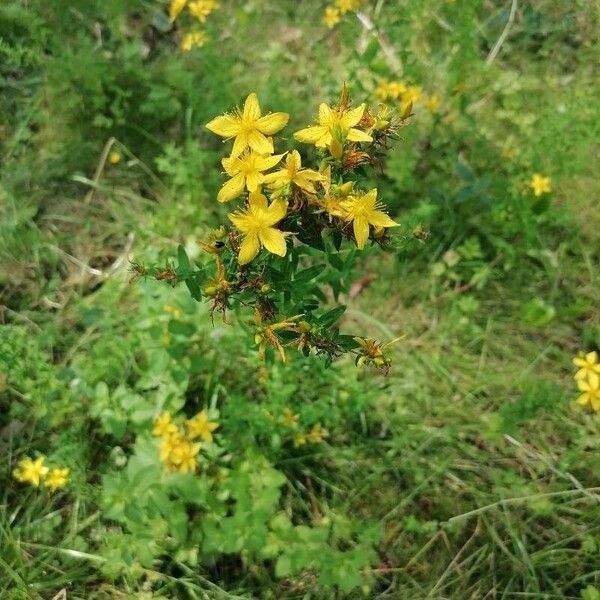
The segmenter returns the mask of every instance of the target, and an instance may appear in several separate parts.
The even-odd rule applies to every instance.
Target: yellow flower
[[[188,428],[189,434],[191,438],[201,437],[206,442],[213,442],[213,437],[212,432],[219,427],[218,423],[209,421],[208,417],[208,413],[205,409],[200,412],[194,418],[186,421]]]
[[[289,114],[281,112],[271,113],[261,116],[261,110],[256,93],[251,93],[246,99],[242,113],[238,110],[233,113],[220,116],[210,121],[206,126],[210,131],[224,138],[235,138],[231,154],[231,158],[237,157],[248,147],[260,154],[272,154],[274,151],[272,139],[265,136],[270,136],[281,130],[287,123],[289,119]]]
[[[369,226],[372,225],[378,228],[386,228],[400,225],[392,220],[386,213],[379,209],[377,201],[377,189],[373,189],[367,193],[350,197],[346,200],[342,201],[340,205],[344,212],[344,219],[353,223],[353,229],[357,247],[362,250],[369,237]]]
[[[315,424],[307,435],[307,440],[311,443],[318,443],[322,442],[324,437],[328,434],[324,431],[319,423]]]
[[[250,193],[257,191],[266,178],[263,172],[275,166],[281,159],[283,154],[271,156],[264,156],[253,151],[247,151],[237,157],[231,156],[222,160],[222,164],[226,173],[232,178],[224,183],[217,196],[218,202],[227,202],[237,197],[247,188]]]
[[[121,156],[119,152],[114,151],[109,154],[109,162],[114,165],[118,164],[121,160]]]
[[[13,472],[13,476],[19,481],[25,483],[29,483],[35,487],[39,486],[40,482],[46,475],[49,469],[44,464],[45,459],[43,456],[38,458],[34,461],[28,457],[20,460],[17,467]]]
[[[442,102],[440,96],[434,94],[434,95],[430,96],[425,103],[425,107],[429,112],[434,113],[438,111],[440,107]]]
[[[361,121],[365,108],[365,103],[354,109],[339,109],[335,110],[323,103],[319,106],[319,125],[306,128],[294,133],[294,138],[303,143],[313,144],[320,148],[331,146],[334,139],[339,141],[368,142],[372,142],[372,137],[366,133],[354,127]]]
[[[299,418],[299,414],[294,414],[291,408],[285,407],[283,416],[282,416],[281,420],[284,425],[288,427],[294,427],[297,422]]]
[[[299,447],[306,444],[306,435],[302,432],[297,432],[294,437],[294,445],[295,447]]]
[[[593,410],[597,412],[600,411],[600,389],[596,380],[595,385],[591,382],[579,379],[577,382],[579,389],[583,392],[577,399],[577,404],[584,405],[591,404]]]
[[[169,411],[165,411],[159,416],[155,422],[153,430],[153,435],[158,436],[167,436],[177,432],[177,428],[175,424],[173,424],[171,419],[171,415]]]
[[[188,0],[171,0],[169,11],[169,17],[171,22],[174,22],[181,12],[186,5]]]
[[[387,93],[388,91],[388,97],[393,99],[397,99],[401,96],[407,92],[407,86],[402,82],[397,81],[393,81],[388,84]]]
[[[549,193],[551,190],[550,177],[545,177],[540,175],[536,173],[532,177],[530,184],[530,188],[531,187],[535,196],[538,197],[545,193]]]
[[[336,0],[335,5],[336,7],[342,15],[348,12],[357,10],[361,4],[361,0]]]
[[[219,4],[214,0],[198,0],[189,3],[189,10],[191,14],[195,17],[202,23],[204,23],[209,15],[215,10],[219,8]]]
[[[250,193],[247,210],[229,214],[229,218],[240,232],[245,235],[240,248],[238,259],[239,264],[243,265],[252,261],[258,255],[261,245],[269,252],[284,257],[287,251],[284,233],[274,227],[278,223],[285,217],[287,210],[287,202],[280,200],[275,200],[269,205],[265,196],[259,192]]]
[[[177,429],[174,433],[166,434],[161,437],[160,444],[159,458],[164,463],[167,468],[171,468],[173,465],[178,464],[179,459],[177,453],[178,449],[185,440],[181,433]]]
[[[177,466],[178,470],[183,473],[187,473],[188,471],[195,472],[197,468],[197,460],[196,458],[201,448],[201,443],[195,443],[185,440],[179,443],[174,449],[172,453],[173,461]]]
[[[338,9],[334,7],[327,7],[323,16],[323,23],[330,29],[334,28],[340,21],[341,19],[340,13]]]
[[[421,99],[422,95],[422,87],[410,85],[405,90],[402,94],[402,100],[404,104],[408,104],[409,102],[416,103]]]
[[[318,172],[308,169],[301,169],[301,158],[298,150],[294,150],[286,156],[285,166],[277,171],[269,174],[264,177],[264,183],[269,184],[270,188],[277,189],[293,183],[304,190],[313,193],[317,192],[316,191],[311,181],[322,181],[322,177]]]
[[[587,378],[592,387],[598,387],[600,380],[600,364],[598,364],[598,355],[595,350],[584,355],[582,353],[578,356],[573,358],[573,364],[580,368],[575,375],[575,379],[580,380]]]
[[[69,471],[70,472],[69,468],[52,468],[47,476],[44,481],[44,486],[53,492],[59,489],[64,487],[68,482]]]
[[[187,52],[191,51],[195,47],[201,47],[205,44],[207,40],[206,33],[201,30],[196,30],[186,34],[183,38],[181,43],[181,47],[183,51]]]

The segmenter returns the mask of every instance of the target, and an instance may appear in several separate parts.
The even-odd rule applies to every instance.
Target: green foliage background
[[[375,28],[370,32],[352,12],[331,32],[321,24],[323,2],[225,1],[207,22],[208,44],[183,55],[163,1],[6,0],[0,9],[0,371],[6,381],[0,385],[0,598],[51,598],[64,588],[68,598],[600,598],[598,418],[576,406],[570,359],[578,351],[600,348],[600,222],[597,158],[599,152],[598,7],[582,0],[520,2],[507,38],[492,64],[485,61],[508,21],[510,2],[455,0],[366,2],[364,12]],[[329,369],[319,359],[294,355],[288,365],[275,363],[265,384],[250,335],[209,316],[207,303],[194,303],[183,286],[174,289],[150,280],[130,284],[129,259],[168,265],[181,243],[195,259],[196,244],[225,214],[216,201],[223,147],[202,125],[256,90],[264,107],[291,113],[287,134],[311,122],[319,101],[334,101],[344,80],[356,101],[374,101],[381,78],[405,80],[443,98],[441,110],[433,115],[417,103],[415,119],[372,182],[405,232],[425,231],[394,257],[365,251],[358,270],[345,276],[347,310],[339,327],[386,340],[404,334],[388,378],[341,361]],[[162,409],[191,414],[205,407],[215,411],[220,423],[210,470],[164,480],[150,429]],[[71,484],[55,495],[15,483],[10,474],[20,458],[38,453],[71,467]],[[297,448],[280,418],[286,406],[298,414],[302,429],[319,422],[330,432],[324,443]],[[553,192],[546,200],[536,201],[526,186],[534,172],[551,176]],[[123,156],[118,166],[105,161],[109,148]],[[165,303],[179,307],[180,320],[164,311]]]

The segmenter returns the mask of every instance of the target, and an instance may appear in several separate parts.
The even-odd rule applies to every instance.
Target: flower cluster
[[[42,484],[46,488],[52,492],[65,487],[68,482],[69,478],[70,469],[65,467],[56,467],[50,468],[45,465],[45,456],[40,456],[34,460],[28,457],[19,461],[17,468],[14,469],[13,474],[14,478],[23,483],[28,483],[34,487],[38,487]]]
[[[350,240],[358,251],[370,245],[389,250],[401,244],[407,236],[391,236],[390,229],[400,225],[390,217],[375,188],[364,187],[366,166],[379,165],[400,128],[406,125],[409,115],[402,115],[381,103],[374,111],[363,104],[353,105],[344,84],[339,102],[333,105],[320,103],[316,122],[295,132],[292,137],[297,142],[315,147],[306,154],[315,161],[309,166],[299,148],[277,153],[277,136],[288,124],[289,114],[282,112],[264,112],[255,93],[249,93],[242,107],[213,118],[205,127],[229,143],[230,151],[221,161],[226,179],[217,194],[219,203],[238,205],[228,214],[231,227],[220,226],[209,233],[208,238],[197,243],[211,259],[192,263],[182,245],[178,251],[178,264],[148,268],[134,264],[135,276],[149,275],[173,285],[184,281],[196,301],[203,297],[212,301],[211,316],[218,310],[225,320],[229,309],[251,309],[254,316],[253,329],[255,343],[261,361],[270,353],[286,361],[286,347],[294,347],[306,355],[310,353],[324,355],[329,361],[346,352],[363,353],[353,336],[341,335],[336,323],[346,308],[341,306],[322,313],[318,303],[328,301],[319,285],[330,285],[335,294],[346,284],[334,271],[350,273],[358,252],[341,248],[344,239]],[[373,355],[368,363],[379,367],[389,365],[389,360]],[[165,456],[171,456],[165,441]],[[174,319],[177,313],[168,309]]]
[[[577,367],[577,371],[574,377],[577,383],[578,388],[582,392],[577,399],[577,403],[584,406],[589,404],[595,412],[600,411],[600,365],[598,362],[598,355],[595,350],[586,354],[582,353],[573,358],[573,364]]]
[[[384,79],[380,81],[376,90],[376,96],[382,101],[388,101],[390,100],[399,102],[401,114],[410,113],[415,104],[423,100],[425,108],[431,113],[435,113],[440,110],[442,103],[441,97],[436,94],[424,97],[422,87],[405,83],[401,81]]]
[[[189,52],[195,47],[201,47],[206,43],[207,39],[206,33],[202,26],[205,24],[210,14],[219,8],[219,3],[215,0],[171,0],[169,11],[169,17],[171,22],[175,22],[181,15],[183,10],[187,7],[189,15],[194,25],[182,36],[181,45],[182,50]]]
[[[333,29],[341,20],[346,13],[358,10],[363,2],[363,0],[335,0],[334,4],[325,8],[322,20],[324,24],[330,29]]]
[[[197,459],[203,444],[195,440],[199,439],[204,443],[213,443],[213,433],[219,426],[217,422],[210,421],[207,410],[203,410],[192,418],[185,421],[184,425],[178,425],[173,422],[170,412],[164,412],[156,419],[152,433],[160,439],[159,456],[167,472],[178,471],[182,473],[195,472],[198,466]]]

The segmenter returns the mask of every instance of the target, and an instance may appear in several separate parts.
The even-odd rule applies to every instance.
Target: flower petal
[[[259,171],[264,171],[276,166],[284,155],[285,154],[278,154],[278,155],[259,157],[256,158],[256,169]]]
[[[325,103],[321,103],[319,107],[319,122],[321,126],[325,126],[327,128],[332,125],[335,119],[335,111]]]
[[[350,128],[347,134],[347,140],[355,142],[372,142],[373,138],[368,134],[355,128]]]
[[[377,227],[392,227],[400,225],[394,221],[385,213],[382,211],[376,210],[368,214],[368,222],[373,225]]]
[[[231,153],[231,158],[237,157],[248,147],[249,143],[249,137],[247,132],[242,132],[235,138]]]
[[[268,206],[268,202],[266,196],[259,191],[250,193],[248,201],[251,213],[256,213],[262,211],[267,211]]]
[[[309,178],[303,170],[301,173],[297,173],[293,181],[298,187],[314,194],[316,191],[314,187]]]
[[[348,129],[358,124],[362,118],[366,106],[364,103],[356,108],[348,111],[343,114],[340,120],[340,124],[344,129]]]
[[[274,228],[269,227],[260,230],[258,234],[260,240],[263,245],[269,252],[282,257],[286,255],[287,248],[284,234],[280,231]]]
[[[273,225],[277,223],[283,219],[286,215],[287,211],[288,203],[281,199],[273,201],[267,210],[268,222],[267,220],[268,225]]]
[[[294,150],[286,156],[286,165],[288,169],[297,171],[301,169],[301,158],[299,152],[296,150]]]
[[[369,235],[369,225],[367,219],[363,217],[358,217],[353,220],[353,229],[357,247],[362,250],[367,242]]]
[[[268,138],[257,130],[251,130],[247,136],[248,144],[252,149],[261,154],[272,154],[274,151],[273,143],[271,138]]]
[[[302,143],[312,144],[316,144],[328,131],[326,127],[322,126],[313,126],[298,131],[293,134],[296,140]]]
[[[590,396],[588,392],[586,392],[582,394],[577,398],[576,402],[581,405],[586,405],[590,400]]]
[[[217,200],[220,202],[227,202],[239,196],[244,191],[244,177],[242,173],[238,173],[231,179],[223,184],[217,196]]]
[[[271,113],[260,118],[255,125],[260,132],[266,135],[272,135],[286,126],[289,119],[289,114],[281,112],[277,112],[275,113]]]
[[[261,115],[260,107],[257,96],[254,92],[249,94],[245,102],[243,112],[243,119],[246,121],[255,121],[259,119]]]
[[[222,159],[221,163],[226,173],[232,177],[240,172],[239,164],[239,160],[236,156],[231,156]]]
[[[586,360],[591,364],[595,364],[597,361],[598,356],[596,351],[591,351],[585,355]]]
[[[246,174],[246,186],[249,192],[253,192],[260,191],[259,186],[264,182],[264,177],[259,171],[254,171]]]
[[[222,137],[228,138],[236,136],[241,132],[240,122],[240,118],[226,113],[225,115],[217,117],[206,124],[206,128],[212,132]]]
[[[240,247],[238,258],[238,262],[240,265],[244,265],[250,262],[258,255],[260,248],[258,237],[256,234],[250,234],[245,237]]]
[[[248,221],[248,217],[245,213],[239,212],[231,213],[227,216],[232,222],[237,229],[243,233],[245,233],[249,230]]]

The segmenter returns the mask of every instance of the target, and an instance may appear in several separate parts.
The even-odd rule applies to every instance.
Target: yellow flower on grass
[[[170,4],[169,11],[169,17],[171,22],[174,22],[186,5],[189,0],[172,0]]]
[[[575,375],[575,379],[580,380],[587,378],[592,386],[598,387],[600,383],[600,365],[598,362],[598,355],[595,350],[584,355],[582,353],[578,356],[574,357],[572,363],[579,368]]]
[[[330,29],[334,28],[341,20],[340,12],[337,8],[333,7],[327,7],[323,16],[323,23]]]
[[[549,193],[551,190],[551,182],[550,177],[546,177],[536,173],[532,177],[530,184],[530,188],[531,187],[535,196],[538,197],[545,193]]]
[[[173,457],[173,461],[177,466],[178,470],[183,473],[187,473],[188,471],[195,472],[197,468],[197,456],[201,448],[201,443],[193,443],[189,441],[182,441],[173,451],[172,455]]]
[[[425,107],[428,111],[432,113],[436,113],[439,109],[442,103],[441,99],[438,95],[434,95],[430,96],[425,103]]]
[[[262,245],[268,252],[284,257],[287,251],[284,233],[274,226],[285,217],[287,210],[287,202],[280,200],[275,200],[269,206],[266,196],[258,192],[250,193],[247,210],[229,214],[229,218],[235,226],[244,236],[239,252],[238,261],[240,265],[248,264],[257,256]]]
[[[260,154],[272,154],[274,150],[272,139],[266,137],[272,135],[281,130],[287,123],[289,119],[289,114],[281,112],[271,113],[261,116],[261,110],[256,93],[251,93],[246,99],[243,110],[225,114],[210,121],[206,126],[210,131],[224,138],[235,138],[231,154],[231,158],[238,156],[248,147]]]
[[[214,11],[219,8],[219,4],[214,0],[198,0],[189,3],[189,10],[192,15],[197,18],[200,22],[204,23],[209,15]]]
[[[185,443],[185,439],[178,430],[173,433],[162,436],[160,442],[159,459],[164,463],[167,468],[171,468],[175,464],[177,464],[178,457],[177,452],[181,444]]]
[[[397,81],[393,81],[388,84],[387,89],[388,97],[393,99],[397,99],[404,94],[407,90],[406,85],[402,82]]]
[[[307,440],[311,443],[319,443],[323,441],[323,439],[327,434],[322,428],[320,423],[315,424],[307,435]]]
[[[40,482],[46,475],[49,469],[44,465],[45,457],[38,457],[35,461],[28,457],[20,460],[17,467],[13,472],[13,476],[19,481],[25,483],[29,483],[35,487],[39,486]]]
[[[294,134],[294,138],[302,143],[313,144],[318,147],[322,148],[330,146],[334,139],[341,141],[346,140],[356,142],[372,142],[372,136],[354,127],[361,121],[365,108],[365,103],[354,109],[334,109],[323,103],[319,106],[319,125],[306,128],[298,131]]]
[[[199,437],[206,442],[213,442],[213,437],[212,432],[219,427],[218,423],[209,421],[207,410],[203,410],[193,418],[186,421],[190,437],[193,438]]]
[[[301,158],[298,150],[294,150],[287,155],[284,167],[275,172],[265,175],[264,179],[264,183],[268,184],[271,188],[276,189],[283,187],[292,183],[305,190],[312,193],[316,192],[312,182],[319,181],[323,179],[322,175],[315,171],[310,169],[301,169]]]
[[[121,157],[120,153],[114,151],[109,154],[109,161],[112,165],[116,165],[117,164],[121,161]]]
[[[584,405],[590,404],[594,411],[600,411],[600,389],[596,380],[595,385],[590,382],[583,380],[578,380],[577,384],[579,388],[583,393],[577,398],[577,404]]]
[[[171,415],[169,411],[165,411],[158,417],[154,424],[153,435],[158,436],[163,436],[170,435],[177,432],[177,428],[175,424],[173,424],[171,419]]]
[[[47,476],[44,481],[44,486],[53,492],[61,488],[65,487],[68,482],[68,478],[70,470],[69,468],[52,468],[49,472]]]
[[[222,160],[222,164],[226,172],[231,178],[222,187],[217,196],[218,202],[227,202],[237,197],[243,192],[245,188],[251,193],[257,191],[266,178],[263,172],[273,167],[281,160],[283,154],[271,156],[265,156],[253,151],[247,151],[237,157],[231,156]]]
[[[306,435],[302,432],[297,432],[294,437],[294,445],[295,447],[299,447],[306,444],[307,438],[306,440]]]
[[[191,51],[195,47],[202,47],[206,43],[207,39],[206,33],[201,30],[197,30],[186,33],[182,39],[181,46],[182,50],[186,52]]]
[[[377,201],[377,189],[374,189],[364,194],[350,197],[340,203],[341,207],[344,212],[344,219],[352,222],[356,244],[359,249],[363,249],[369,237],[369,225],[379,228],[386,228],[400,225],[394,221],[384,212],[380,210],[380,206]]]

